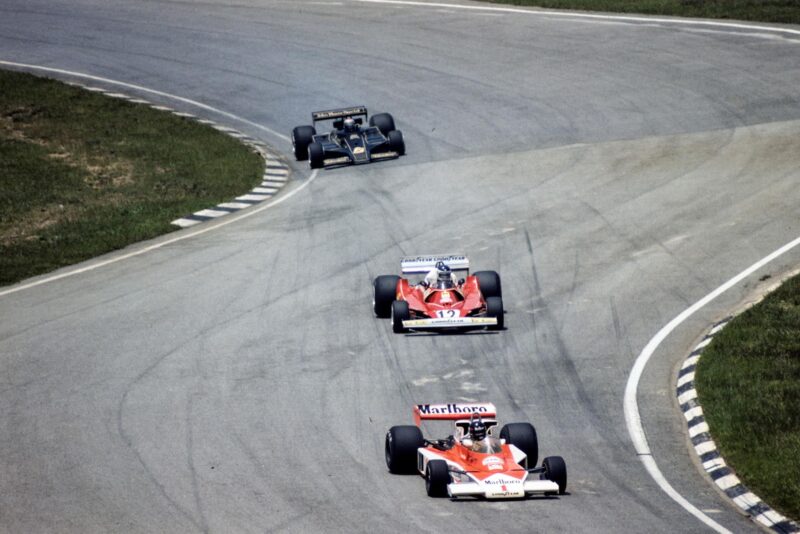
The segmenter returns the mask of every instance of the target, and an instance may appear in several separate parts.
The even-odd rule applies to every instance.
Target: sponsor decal
[[[481,405],[465,405],[453,404],[435,405],[425,404],[423,405],[418,405],[419,413],[423,415],[432,414],[459,414],[484,413],[489,412],[487,406]]]
[[[365,152],[365,148],[360,146],[358,147],[353,148],[353,154],[356,155],[361,154]]]
[[[357,134],[353,134],[348,138],[351,140],[355,140],[359,139],[359,135]]]
[[[522,482],[520,480],[508,479],[497,478],[493,479],[488,479],[484,481],[485,484],[490,485],[499,485],[505,487],[505,485],[517,485]]]
[[[356,107],[347,109],[312,112],[312,118],[315,120],[323,120],[349,116],[366,114],[366,108],[362,106],[363,107]]]
[[[501,458],[494,456],[489,456],[482,461],[483,465],[487,467],[487,469],[492,470],[502,470],[504,466],[504,462]]]
[[[438,256],[423,256],[411,257],[403,258],[402,262],[414,262],[435,263],[439,261],[450,262],[467,261],[467,257],[464,255],[442,255]]]
[[[393,157],[397,157],[400,155],[396,152],[392,151],[390,152],[373,153],[372,156],[373,159],[388,158]]]

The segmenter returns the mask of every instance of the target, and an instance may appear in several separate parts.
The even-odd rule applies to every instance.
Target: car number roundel
[[[460,314],[459,315],[459,310],[451,309],[446,310],[437,310],[435,315],[439,318],[458,318]]]

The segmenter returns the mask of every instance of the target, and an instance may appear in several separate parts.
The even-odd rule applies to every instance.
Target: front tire
[[[473,274],[478,280],[478,286],[485,300],[491,297],[502,297],[501,281],[498,273],[494,271],[480,271]]]
[[[504,311],[502,298],[494,296],[486,298],[487,317],[492,317],[497,319],[497,326],[489,326],[489,330],[502,330],[504,327]]]
[[[369,120],[369,125],[378,127],[383,135],[388,137],[389,133],[390,132],[395,130],[395,124],[392,115],[388,113],[380,113],[371,116]]]
[[[408,330],[403,326],[402,321],[410,319],[410,311],[408,303],[404,301],[399,301],[395,300],[391,306],[391,317],[393,332],[396,333],[404,333]]]
[[[543,461],[543,466],[545,470],[542,476],[546,479],[557,483],[559,488],[558,494],[563,496],[566,492],[567,480],[567,471],[565,463],[562,457],[558,456],[551,456],[545,458]]]
[[[313,169],[322,168],[324,165],[324,151],[321,144],[317,142],[312,142],[308,147],[308,154],[310,166]]]
[[[389,131],[388,138],[390,147],[392,151],[397,152],[399,156],[405,155],[405,146],[403,136],[399,130]]]
[[[401,277],[394,275],[382,275],[375,278],[373,286],[374,290],[373,295],[373,309],[376,316],[380,318],[389,318],[391,314],[391,307],[396,298],[397,284]]]
[[[449,468],[446,461],[442,460],[431,460],[427,463],[425,477],[426,491],[428,496],[437,498],[440,497],[445,497],[448,495],[447,486],[450,482]]]
[[[506,444],[512,444],[526,454],[527,467],[532,468],[536,466],[538,461],[538,440],[535,428],[529,423],[510,423],[503,426],[500,433],[500,438],[505,440]]]
[[[309,158],[308,149],[309,145],[313,142],[313,136],[316,135],[316,129],[312,126],[298,126],[293,129],[292,134],[292,142],[295,156],[298,161],[303,161]]]
[[[386,435],[385,444],[385,458],[387,466],[390,472],[394,474],[411,474],[417,471],[417,459],[418,449],[424,446],[424,441],[422,433],[419,427],[411,425],[392,426]]]

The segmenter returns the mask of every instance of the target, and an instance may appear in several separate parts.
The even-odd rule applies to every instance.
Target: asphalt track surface
[[[43,65],[116,79],[201,101],[282,133],[307,121],[311,110],[355,104],[393,113],[407,140],[408,156],[392,162],[324,171],[290,200],[254,216],[101,268],[0,297],[0,530],[7,532],[241,532],[288,531],[706,532],[710,530],[665,495],[642,468],[624,423],[622,399],[630,367],[648,340],[672,318],[740,271],[800,235],[800,38],[766,31],[352,2],[5,0],[0,7],[0,59]],[[413,402],[492,400],[504,421],[532,421],[538,429],[542,455],[562,454],[569,468],[569,496],[518,502],[453,502],[426,498],[422,478],[389,475],[383,463],[383,436],[389,425],[410,423]],[[387,321],[371,317],[371,278],[396,271],[400,255],[438,252],[467,252],[475,269],[497,269],[503,277],[507,331],[459,336],[394,336]],[[759,530],[719,495],[693,465],[673,391],[675,366],[707,326],[749,295],[765,275],[776,276],[800,262],[796,249],[749,277],[688,319],[657,349],[640,382],[639,406],[655,460],[677,491],[720,525],[737,533]],[[251,126],[230,123],[290,155],[286,141]],[[311,173],[298,164],[289,191],[306,183]]]

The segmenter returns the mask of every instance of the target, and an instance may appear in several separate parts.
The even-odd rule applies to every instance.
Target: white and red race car
[[[565,461],[559,456],[551,456],[544,459],[540,467],[536,467],[538,456],[538,442],[535,428],[529,423],[511,423],[503,426],[498,437],[493,436],[497,423],[495,406],[491,403],[416,404],[413,411],[416,425],[393,426],[386,435],[385,448],[385,459],[390,472],[395,474],[420,473],[425,479],[427,494],[432,497],[476,497],[490,499],[524,498],[535,495],[562,495],[566,493],[567,475]],[[441,420],[454,421],[455,433],[446,439],[432,440],[425,439],[419,426],[423,420]],[[485,430],[478,436],[481,426]]]

